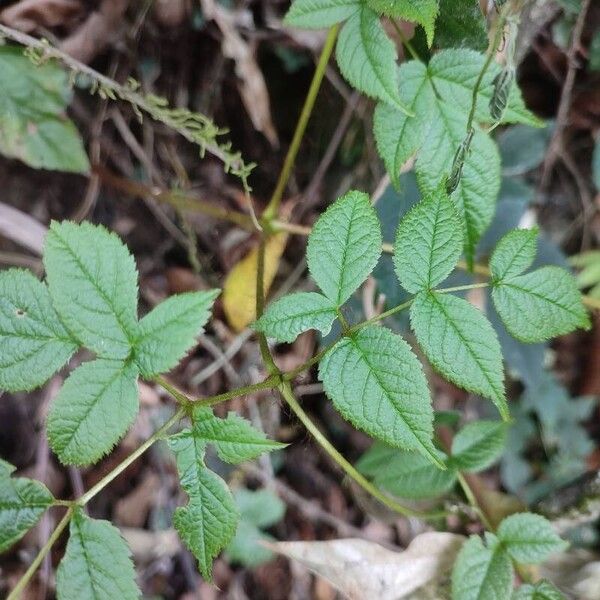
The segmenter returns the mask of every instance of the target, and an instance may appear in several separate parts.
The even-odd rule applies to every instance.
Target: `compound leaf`
[[[89,518],[80,510],[76,510],[70,524],[70,535],[64,556],[57,571],[57,600],[116,600],[137,600],[142,596],[135,580],[135,572],[129,548],[117,528],[108,521]]]
[[[486,533],[486,545],[479,536],[472,536],[464,544],[455,563],[452,574],[452,600],[480,600],[509,598],[513,579],[513,567],[509,556],[493,534]]]
[[[475,472],[486,469],[499,459],[503,452],[506,439],[506,424],[498,421],[491,421],[482,420],[469,423],[459,431],[453,439],[452,448],[452,464],[460,470]]]
[[[506,548],[511,557],[518,563],[533,564],[541,563],[554,553],[565,550],[568,545],[554,530],[549,521],[540,515],[529,513],[518,513],[509,516],[500,523],[497,533],[498,537]]]
[[[338,306],[344,304],[358,287],[364,282],[375,266],[381,254],[382,240],[381,228],[375,211],[367,194],[351,190],[329,207],[316,223],[309,237],[307,252],[307,260],[310,273],[325,295]]]
[[[35,66],[20,48],[4,45],[0,49],[0,87],[2,91],[0,98],[0,152],[6,156],[19,159],[32,167],[82,173],[89,172],[89,162],[80,136],[73,122],[64,115],[71,96],[67,73],[56,64],[51,62]]]
[[[408,112],[399,98],[396,59],[396,51],[393,43],[387,36],[377,14],[364,4],[360,9],[349,18],[343,26],[338,39],[336,50],[336,57],[341,73],[353,87],[369,96],[379,99],[397,108],[401,111]]]
[[[37,481],[25,478],[11,477],[15,467],[0,459],[0,552],[4,552],[25,535],[26,532],[34,526],[45,511],[53,502],[53,496],[43,484]]]
[[[527,274],[504,279],[493,286],[492,295],[494,304],[504,324],[511,335],[522,342],[529,343],[541,342],[550,338],[568,333],[579,327],[589,328],[590,322],[575,281],[571,274],[559,267],[547,266]]]
[[[387,329],[376,326],[367,326],[350,336],[343,338],[325,355],[320,364],[319,375],[326,392],[339,412],[357,427],[372,436],[392,446],[420,452],[435,464],[444,467],[432,442],[433,430],[433,412],[427,382],[419,362],[406,342],[399,336]]]
[[[434,368],[450,381],[463,388],[489,398],[494,402],[504,419],[510,417],[505,397],[501,347],[492,326],[481,312],[464,299],[448,294],[429,292],[421,292],[416,297],[410,308],[411,326],[422,349]]]
[[[78,225],[72,222],[52,223],[45,242],[44,261],[50,293],[54,305],[64,323],[81,343],[101,356],[109,358],[127,358],[131,349],[131,341],[135,334],[137,323],[137,271],[134,259],[120,239],[103,227],[85,223]]]
[[[188,495],[188,505],[176,509],[173,520],[174,526],[182,540],[198,560],[199,568],[204,578],[210,581],[212,570],[212,561],[217,555],[233,538],[239,518],[237,506],[225,482],[204,465],[205,442],[189,430],[185,430],[169,438],[169,444],[176,456],[181,485]]]
[[[426,33],[428,43],[430,46],[433,40],[434,27],[439,8],[438,0],[395,0],[393,3],[388,0],[367,0],[367,4],[375,11],[386,16],[413,22],[420,24],[424,29]]]
[[[318,329],[324,336],[328,334],[337,315],[336,306],[331,300],[320,294],[312,292],[300,292],[285,296],[269,305],[265,312],[253,327],[268,336],[283,342],[293,342],[299,334],[311,329]]]
[[[443,189],[438,188],[409,211],[400,223],[396,235],[393,258],[395,269],[401,284],[408,292],[415,293],[433,288],[444,280],[454,268],[461,254],[463,236],[461,224],[451,201]]]
[[[326,28],[343,21],[351,16],[361,8],[361,0],[294,0],[284,20],[285,25],[301,28],[316,29]]]
[[[168,371],[176,366],[183,357],[194,345],[197,337],[210,316],[210,312],[215,299],[219,293],[218,289],[209,291],[193,292],[175,295],[167,299],[154,308],[150,313],[140,320],[134,344],[135,348],[135,360],[143,376],[149,378]]]
[[[530,229],[516,229],[509,232],[498,242],[490,260],[490,269],[494,280],[500,280],[519,275],[531,265],[535,257],[538,232],[537,228]]]
[[[137,367],[133,364],[117,360],[97,359],[81,365],[69,376],[50,407],[47,423],[47,432],[50,446],[64,464],[87,465],[95,462],[110,451],[125,433],[134,420],[138,412]]]
[[[553,584],[546,580],[542,580],[534,584],[525,584],[519,587],[512,596],[512,600],[566,600],[566,598]]]
[[[41,385],[51,377],[53,373],[63,366],[79,346],[62,324],[51,302],[47,287],[28,271],[17,269],[10,269],[0,273],[0,388],[8,391],[29,390]]]

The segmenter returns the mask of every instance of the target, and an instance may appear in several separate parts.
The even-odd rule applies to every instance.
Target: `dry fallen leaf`
[[[422,588],[443,580],[447,575],[465,538],[460,535],[442,532],[427,532],[416,537],[404,552],[394,552],[375,543],[360,539],[346,539],[323,542],[280,542],[267,545],[270,549],[300,562],[318,575],[326,579],[350,600],[398,600],[409,597]]]
[[[79,0],[23,0],[5,9],[0,12],[0,21],[13,28],[26,32],[31,32],[40,27],[49,28],[68,25],[80,16],[83,10],[83,6]]]
[[[228,275],[224,283],[223,294],[223,306],[228,322],[233,329],[238,332],[246,328],[256,317],[255,305],[256,301],[256,283],[258,248],[254,247],[240,262],[235,265]],[[265,247],[264,278],[264,287],[266,295],[272,283],[277,271],[280,259],[284,251],[287,240],[287,234],[279,233],[269,238]]]

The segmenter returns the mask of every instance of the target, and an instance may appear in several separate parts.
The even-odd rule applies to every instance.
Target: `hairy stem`
[[[292,170],[297,155],[325,73],[327,65],[333,51],[340,25],[335,25],[330,28],[313,76],[296,128],[274,191],[263,215],[265,219],[269,220],[277,216],[280,203]]]

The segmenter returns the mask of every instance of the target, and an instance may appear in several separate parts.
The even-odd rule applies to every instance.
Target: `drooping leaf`
[[[500,280],[519,275],[532,265],[536,253],[538,230],[536,227],[531,229],[515,229],[506,234],[498,243],[490,259],[490,267],[493,279]]]
[[[380,224],[367,194],[355,191],[350,191],[330,206],[316,223],[309,237],[307,251],[307,260],[310,273],[325,295],[338,306],[344,304],[352,294],[365,280],[375,266],[381,254],[382,239]]]
[[[133,363],[125,363],[119,360],[97,359],[82,364],[67,379],[50,407],[47,423],[47,432],[50,446],[64,464],[87,465],[95,462],[110,451],[122,437],[133,422],[138,411],[137,368]]]
[[[519,587],[512,596],[512,600],[566,600],[566,598],[553,584],[546,580],[542,580],[534,584],[525,584]]]
[[[51,377],[54,372],[64,365],[77,348],[76,342],[62,324],[51,302],[47,287],[28,271],[17,269],[10,269],[0,272],[0,388],[8,391],[29,390],[41,385]]]
[[[284,19],[284,23],[289,26],[301,28],[316,29],[326,28],[343,21],[350,17],[359,10],[361,4],[361,0],[294,0],[289,10]]]
[[[136,337],[134,342],[135,352],[135,361],[144,377],[149,378],[168,371],[176,366],[194,344],[196,339],[209,317],[214,300],[219,294],[218,289],[209,291],[193,292],[175,295],[162,302],[148,314],[140,320]]]
[[[338,411],[358,428],[372,436],[392,446],[421,452],[433,462],[444,468],[432,441],[433,431],[433,413],[428,386],[420,364],[407,343],[399,336],[387,329],[375,326],[366,326],[351,336],[342,339],[324,356],[319,367],[319,377]]]
[[[189,430],[185,430],[169,438],[169,444],[176,456],[181,485],[188,495],[189,499],[186,506],[177,508],[174,514],[173,523],[180,537],[198,561],[200,571],[205,579],[210,580],[212,571],[212,561],[218,554],[233,538],[239,518],[237,506],[225,482],[205,466],[204,461],[205,443],[197,436],[192,435]]]
[[[0,459],[0,552],[4,552],[25,535],[25,533],[35,525],[45,511],[52,503],[54,498],[47,488],[40,482],[30,479],[10,476],[15,469],[12,465]]]
[[[312,292],[300,292],[284,296],[270,305],[262,316],[253,327],[268,336],[284,342],[293,342],[300,333],[313,329],[319,330],[324,336],[328,334],[337,314],[335,303],[321,294]]]
[[[393,43],[387,36],[377,14],[367,6],[363,4],[345,23],[340,32],[336,49],[336,57],[341,73],[353,87],[371,97],[379,99],[406,113],[406,109],[399,98],[396,60],[396,51]]]
[[[438,497],[448,491],[456,484],[456,471],[452,468],[440,469],[419,453],[405,451],[376,442],[360,459],[356,466],[361,473],[373,480],[376,485],[386,491],[398,497],[412,499],[422,499]],[[440,459],[446,463],[446,459],[440,452]]]
[[[517,513],[506,518],[502,521],[497,531],[498,537],[506,548],[511,557],[518,563],[535,564],[542,562],[548,558],[551,554],[565,550],[568,545],[554,530],[549,521],[540,515],[529,513]]]
[[[4,45],[0,49],[0,90],[0,153],[11,158],[16,158],[35,168],[39,168],[84,173],[89,171],[89,162],[80,136],[74,124],[65,114],[71,96],[67,74],[56,63],[50,62],[37,66],[25,55],[22,48]]]
[[[502,356],[499,342],[491,325],[481,312],[464,299],[449,294],[422,292],[415,297],[410,309],[411,326],[422,349],[434,368],[449,380],[461,387],[489,398],[494,402],[503,418],[507,420],[509,413],[504,393]]]
[[[455,267],[461,253],[463,236],[461,224],[451,201],[443,189],[438,188],[409,211],[401,221],[396,234],[393,258],[396,272],[401,284],[408,292],[415,293],[435,287],[445,279]]]
[[[126,358],[131,350],[131,340],[135,334],[137,323],[137,271],[134,260],[127,248],[117,236],[104,228],[85,222],[79,225],[68,221],[52,222],[45,242],[44,261],[50,293],[54,305],[64,323],[81,343],[101,356],[109,358]]]
[[[491,421],[481,420],[469,423],[459,431],[453,439],[452,448],[452,463],[460,470],[475,472],[486,469],[499,459],[503,452],[506,440],[507,425],[499,421]]]
[[[74,512],[70,525],[70,537],[63,557],[57,571],[57,600],[137,600],[142,596],[136,582],[136,577],[130,551],[119,530],[108,521],[89,518],[79,509]]]
[[[263,432],[253,427],[250,422],[233,412],[229,412],[226,419],[222,419],[215,416],[210,408],[200,407],[195,407],[193,413],[193,430],[188,430],[188,434],[204,443],[210,443],[214,445],[220,458],[226,462],[235,464],[256,458],[263,453],[283,448],[285,444],[268,439]]]
[[[548,266],[524,275],[506,278],[493,287],[492,296],[496,308],[508,331],[517,339],[526,343],[539,342],[568,333],[579,327],[589,328],[590,322],[574,279],[568,272],[558,267]]]
[[[367,0],[367,4],[376,12],[393,18],[409,21],[420,24],[424,29],[426,33],[428,44],[432,45],[435,23],[439,8],[438,4],[438,0],[396,0],[392,2],[389,0]]]
[[[452,574],[452,600],[491,600],[509,598],[513,577],[513,567],[509,556],[493,534],[486,532],[486,543],[478,536],[472,536],[464,544],[455,563]]]

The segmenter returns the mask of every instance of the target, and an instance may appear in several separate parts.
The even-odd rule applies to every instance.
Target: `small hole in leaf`
[[[26,316],[26,312],[24,310],[20,309],[16,309],[16,316],[18,317],[22,317]]]

